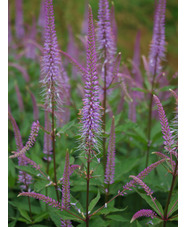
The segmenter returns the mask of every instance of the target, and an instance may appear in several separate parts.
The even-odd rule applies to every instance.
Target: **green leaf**
[[[168,208],[168,212],[167,212],[169,215],[168,217],[172,216],[171,215],[172,214],[176,211],[178,210],[178,202],[176,205],[176,203],[178,200],[178,193],[174,193],[176,194],[172,195],[171,201]],[[172,208],[173,206],[173,210]]]
[[[49,182],[50,181],[43,180],[39,180],[41,181],[37,181],[34,185],[34,190],[35,192],[39,192],[44,188],[46,187]]]
[[[62,218],[64,220],[74,220],[80,222],[81,222],[81,220],[73,215],[64,210],[62,211],[58,209],[51,207],[49,207],[49,213],[50,217],[52,215],[54,219],[54,216],[56,220],[58,217],[58,219]],[[78,213],[77,216],[79,215]]]
[[[129,222],[129,220],[124,217],[120,216],[122,215],[117,215],[115,214],[113,215],[108,215],[107,218],[115,221],[122,222]]]
[[[29,166],[15,166],[16,168],[25,172],[31,175],[36,176],[38,175],[39,171],[36,171],[33,167]]]
[[[76,198],[71,195],[73,194],[70,194],[70,201],[71,203],[75,203],[76,204],[76,208],[79,209],[80,209],[81,212],[85,213],[84,209],[80,202],[77,200],[76,199]],[[71,207],[75,209],[76,210],[72,204]]]
[[[100,198],[100,191],[98,190],[97,196],[91,201],[89,205],[88,209],[91,213],[92,210],[95,206],[99,200]]]
[[[137,87],[135,87],[130,90],[142,92],[145,93],[150,93],[145,89],[144,89]]]
[[[128,159],[124,158],[120,158],[120,160],[116,160],[115,175],[115,181],[121,180],[121,177],[125,174],[131,171],[139,162],[140,161],[136,158],[132,158]]]
[[[102,214],[106,215],[110,213],[119,212],[123,211],[127,209],[127,207],[123,208],[124,209],[119,209],[114,207],[114,201],[111,202],[106,205],[105,203],[105,207],[95,214],[95,215],[99,215]]]
[[[76,120],[72,120],[74,121],[71,121],[64,125],[58,132],[59,134],[63,134],[64,133],[68,130],[75,125],[76,125]]]
[[[43,212],[33,217],[34,223],[40,222],[48,216],[48,212]]]
[[[23,210],[19,208],[18,209],[19,211],[22,216],[23,217],[28,221],[31,223],[32,223],[32,220],[31,220],[29,215],[28,215],[27,211]]]
[[[170,86],[165,86],[159,89],[159,91],[169,91],[171,88],[173,90],[177,88],[175,85],[168,85]]]
[[[15,220],[13,221],[9,223],[8,222],[8,227],[14,227],[15,226],[17,221]]]
[[[155,199],[155,202],[157,206],[159,209],[159,210],[158,210],[150,197],[151,196],[148,196],[144,193],[139,192],[136,188],[135,189],[140,196],[150,205],[148,206],[151,206],[155,212],[161,216],[162,213],[163,215],[163,212],[164,214],[163,209],[161,205],[157,199]],[[160,210],[160,212],[158,211]],[[161,212],[161,214],[159,213]]]

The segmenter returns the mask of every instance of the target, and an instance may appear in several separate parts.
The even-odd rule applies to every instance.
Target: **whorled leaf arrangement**
[[[81,121],[82,125],[81,132],[81,140],[82,142],[80,146],[83,150],[87,151],[90,149],[92,154],[94,147],[98,152],[99,150],[99,143],[98,139],[101,132],[100,124],[101,120],[100,108],[99,101],[99,85],[97,71],[96,66],[97,60],[96,56],[95,39],[95,35],[93,21],[92,11],[90,5],[89,7],[89,20],[87,48],[87,72],[85,78],[85,88],[84,86],[85,97],[83,100],[83,107],[81,113],[82,117]]]

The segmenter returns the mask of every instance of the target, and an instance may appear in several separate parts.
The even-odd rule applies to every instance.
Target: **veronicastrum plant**
[[[176,226],[178,205],[177,194],[178,159],[178,134],[177,130],[178,112],[178,101],[177,92],[174,85],[169,84],[164,78],[167,74],[163,72],[162,61],[166,59],[165,51],[165,24],[166,0],[155,1],[154,25],[149,58],[143,57],[144,69],[140,69],[140,41],[142,33],[138,30],[134,51],[134,56],[130,66],[121,62],[121,52],[117,53],[118,30],[114,12],[116,3],[110,4],[108,0],[99,0],[97,18],[86,0],[85,14],[82,30],[82,34],[78,36],[81,48],[76,45],[71,26],[68,24],[69,40],[67,51],[61,50],[58,42],[55,15],[57,1],[51,0],[42,0],[40,4],[40,14],[37,21],[34,17],[29,30],[25,29],[23,17],[23,2],[16,0],[15,37],[14,43],[12,35],[9,43],[10,53],[13,57],[9,64],[13,79],[13,85],[9,88],[15,90],[21,121],[15,113],[12,103],[10,102],[8,114],[11,139],[9,161],[11,188],[13,192],[10,196],[10,226],[28,225],[37,226],[96,226],[142,226],[147,225]],[[37,65],[37,58],[40,63],[40,78],[32,78],[27,71],[26,65],[22,64],[22,57],[26,63],[33,61]],[[169,112],[167,117],[163,106],[172,104],[176,98],[175,111]],[[27,104],[33,112],[31,121],[27,121],[24,114]],[[20,83],[16,76],[17,72],[22,74],[24,82]],[[42,38],[40,44],[35,37],[39,34]],[[31,128],[30,135],[27,140],[27,132]],[[28,96],[22,96],[24,90]],[[26,122],[25,130],[22,122]],[[145,113],[140,109],[145,107]],[[10,100],[14,98],[10,93]],[[20,48],[22,53],[17,53]],[[38,89],[36,93],[33,88]]]

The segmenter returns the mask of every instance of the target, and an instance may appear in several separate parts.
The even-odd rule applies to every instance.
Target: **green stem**
[[[167,224],[168,219],[167,215],[168,209],[170,202],[174,187],[176,179],[177,174],[175,173],[177,173],[178,161],[179,160],[177,160],[173,175],[171,186],[168,197],[164,212],[164,220],[163,227],[166,227],[166,222]]]
[[[55,118],[54,114],[55,110],[55,105],[54,101],[55,103],[54,96],[54,86],[53,81],[52,79],[52,84],[51,88],[53,96],[52,94],[52,142],[53,152],[53,156],[54,172],[54,180],[56,192],[58,203],[59,201],[59,197],[57,185],[56,169],[55,149],[55,139],[56,141],[55,134]]]
[[[154,67],[155,69],[152,80],[152,82],[150,94],[150,99],[149,108],[148,119],[147,134],[147,145],[146,160],[146,168],[148,165],[149,159],[149,155],[151,144],[151,135],[152,119],[152,109],[153,99],[153,95],[155,83],[156,74],[157,62],[157,57],[159,56],[156,56],[155,59],[156,59],[155,63],[155,67]]]
[[[89,204],[89,190],[90,176],[90,148],[88,152],[87,163],[87,177],[86,175],[87,179],[87,188],[86,203],[86,227],[89,227],[89,214],[88,210]]]

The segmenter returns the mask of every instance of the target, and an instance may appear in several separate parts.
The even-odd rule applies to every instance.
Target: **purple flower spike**
[[[50,206],[54,207],[58,209],[61,209],[62,208],[60,203],[51,198],[41,194],[33,192],[23,192],[18,195],[19,196],[26,196],[38,199],[44,202]]]
[[[167,116],[166,118],[165,112],[162,105],[160,101],[156,95],[154,95],[154,100],[158,108],[158,112],[160,121],[162,128],[163,137],[165,141],[164,140],[165,149],[170,153],[174,150],[173,146],[174,144],[174,140],[172,134],[172,133],[169,126]]]
[[[99,95],[98,78],[97,74],[96,65],[97,60],[96,58],[95,37],[94,27],[93,22],[92,8],[89,6],[88,34],[87,53],[87,73],[85,79],[85,85],[84,89],[85,93],[85,98],[83,99],[84,105],[82,111],[82,124],[81,133],[82,131],[81,138],[82,142],[81,147],[84,150],[91,149],[93,152],[93,148],[97,149],[99,152],[98,137],[100,135],[101,129],[100,124],[101,118],[100,114]]]
[[[45,26],[45,0],[41,0],[40,11],[40,12],[38,20],[38,24],[39,26],[44,28]]]
[[[136,178],[143,179],[154,169],[159,165],[165,161],[166,161],[166,159],[162,159],[152,164],[146,168],[136,176],[138,177]],[[124,186],[123,187],[124,190],[130,190],[131,188],[132,186],[133,188],[136,183],[134,180],[132,180]]]
[[[134,214],[130,222],[131,223],[137,219],[137,218],[145,216],[146,217],[151,217],[152,219],[158,215],[153,211],[149,209],[143,209],[141,210],[140,210]]]
[[[25,46],[26,50],[26,56],[27,58],[35,60],[36,58],[36,48],[34,44],[32,43],[36,41],[37,30],[36,25],[36,21],[35,17],[33,17],[32,24],[32,25],[29,32]]]
[[[36,122],[35,122],[32,124],[31,131],[29,138],[26,144],[19,152],[15,152],[15,154],[10,156],[10,158],[13,158],[18,157],[24,154],[25,154],[25,152],[29,150],[34,144],[36,140],[37,135],[38,137],[39,125],[39,121],[38,121]]]
[[[64,208],[68,210],[70,209],[70,167],[69,158],[69,154],[68,152],[66,153],[65,164],[63,177],[62,188],[62,209],[64,209]],[[71,226],[71,221],[69,220],[62,220],[61,218],[61,223],[62,225],[60,226],[65,227],[71,227],[72,225]]]
[[[111,25],[110,17],[110,13],[109,4],[108,0],[100,0],[99,3],[98,17],[98,21],[97,26],[98,24],[97,30],[97,34],[98,48],[101,52],[101,57],[104,53],[105,62],[103,63],[106,64],[107,72],[106,80],[106,84],[107,86],[111,83],[112,79],[113,69],[112,65],[113,61],[116,51],[115,37],[114,37]],[[102,75],[104,81],[104,69]]]
[[[166,0],[159,0],[159,1],[157,4],[156,11],[155,9],[154,24],[153,35],[150,49],[149,60],[149,65],[151,74],[154,75],[159,74],[161,71],[161,61],[164,60],[165,56],[165,18],[166,4]]]
[[[15,24],[16,36],[18,39],[22,39],[24,37],[25,31],[24,33],[23,18],[23,13],[22,4],[22,0],[16,0],[15,3],[16,9],[16,13]]]
[[[67,209],[71,208],[70,207],[70,184],[69,180],[70,178],[70,167],[69,158],[69,154],[68,152],[66,153],[65,164],[63,176],[62,193],[62,207],[66,208]]]
[[[62,98],[61,100],[62,94],[62,87],[61,66],[61,62],[58,45],[56,33],[55,28],[54,18],[53,5],[53,1],[51,0],[46,0],[45,3],[45,23],[44,40],[44,44],[43,55],[41,65],[41,82],[43,89],[44,100],[48,110],[51,110],[54,105],[58,111],[62,111]]]
[[[128,176],[132,178],[136,181],[137,185],[138,184],[144,189],[147,194],[147,195],[151,196],[153,193],[149,187],[140,179],[138,177],[134,176],[130,175],[132,176]]]
[[[20,131],[15,120],[10,112],[9,111],[8,116],[12,124],[14,132],[16,143],[17,148],[17,152],[19,152],[23,147],[22,138],[20,132]],[[21,183],[20,188],[23,190],[28,190],[29,188],[29,186],[32,182],[32,176],[28,174],[23,171],[19,171],[18,179],[18,183]],[[28,164],[28,160],[26,158],[25,154],[24,154],[18,157],[18,165],[21,166],[26,166]]]
[[[108,148],[107,157],[107,161],[105,173],[105,182],[106,184],[110,184],[114,183],[115,164],[115,130],[114,121],[114,117],[113,115],[112,121],[110,134],[110,138]]]
[[[22,96],[19,88],[16,82],[15,87],[15,89],[17,97],[18,104],[20,112],[23,112],[24,110],[24,106]]]

